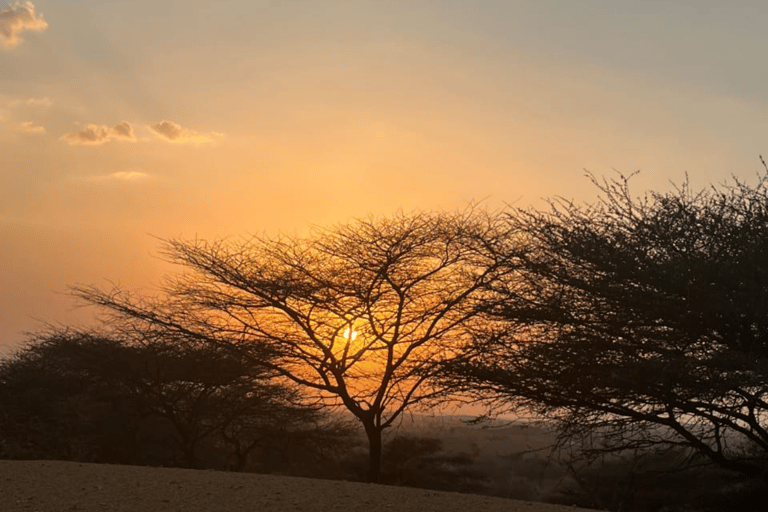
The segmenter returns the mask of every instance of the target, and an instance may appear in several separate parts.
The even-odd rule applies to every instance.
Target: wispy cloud
[[[183,128],[178,124],[171,121],[164,120],[159,123],[150,126],[151,130],[162,139],[172,143],[189,143],[193,144],[208,143],[214,141],[211,136],[191,130]],[[211,134],[220,136],[222,134]]]
[[[22,132],[36,134],[44,134],[46,131],[45,127],[39,125],[35,125],[32,121],[21,122],[20,129]]]
[[[100,145],[112,141],[119,141],[136,142],[136,137],[131,124],[123,120],[122,122],[112,127],[105,125],[88,124],[81,131],[65,134],[59,139],[71,145]]]
[[[140,181],[145,180],[149,178],[149,174],[139,171],[120,171],[109,174],[100,176],[96,178],[103,180],[126,181]]]
[[[34,107],[42,109],[47,109],[52,105],[52,101],[49,98],[46,97],[42,98],[37,98],[17,99],[10,102],[8,106],[13,107],[25,106]]]
[[[141,170],[129,170],[127,171],[120,171],[94,176],[82,176],[74,179],[91,182],[140,182],[148,180],[153,176]]]
[[[124,181],[137,181],[144,180],[149,178],[149,174],[143,172],[137,171],[120,171],[108,175],[108,177],[115,180]]]
[[[7,9],[0,10],[0,46],[11,48],[20,44],[23,40],[19,35],[25,31],[35,31],[39,32],[44,30],[48,27],[48,23],[43,19],[41,15],[35,12],[35,7],[31,1],[24,3],[16,3],[13,5],[8,5]]]

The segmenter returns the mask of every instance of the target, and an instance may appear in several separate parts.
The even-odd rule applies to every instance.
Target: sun
[[[348,377],[366,375],[376,375],[381,364],[377,357],[377,351],[366,341],[365,329],[361,329],[353,322],[349,322],[342,332],[341,328],[336,335],[338,341],[332,345],[334,354],[345,368]]]

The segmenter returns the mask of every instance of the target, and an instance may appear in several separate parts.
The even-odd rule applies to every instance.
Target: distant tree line
[[[628,450],[672,447],[691,451],[701,461],[768,482],[768,168],[753,186],[737,180],[694,193],[686,183],[670,192],[631,196],[628,177],[593,181],[600,193],[597,203],[582,205],[555,198],[548,210],[509,209],[491,214],[473,206],[461,212],[398,214],[391,218],[358,220],[304,237],[256,237],[243,243],[166,240],[165,255],[189,271],[169,283],[162,297],[136,297],[123,290],[76,287],[73,295],[112,314],[106,339],[90,334],[61,332],[42,337],[1,366],[2,453],[59,453],[64,456],[137,460],[160,452],[146,448],[152,444],[175,447],[164,456],[195,468],[201,449],[213,442],[240,469],[270,435],[303,432],[322,418],[320,405],[341,405],[355,417],[365,433],[369,449],[368,480],[378,482],[382,460],[382,434],[406,409],[436,405],[463,393],[487,404],[491,413],[517,411],[557,422],[560,445],[591,456]],[[102,442],[94,417],[121,443]]]

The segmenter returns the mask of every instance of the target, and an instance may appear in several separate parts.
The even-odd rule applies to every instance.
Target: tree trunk
[[[195,451],[195,443],[194,442],[187,444],[186,442],[182,447],[185,459],[187,464],[190,469],[199,469],[198,462]]]
[[[369,444],[369,463],[366,477],[366,481],[370,483],[379,483],[382,453],[382,429],[373,423],[364,422],[364,426]]]

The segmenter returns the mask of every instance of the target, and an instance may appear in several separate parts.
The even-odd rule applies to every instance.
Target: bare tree
[[[391,218],[360,220],[328,230],[316,230],[310,238],[257,236],[243,243],[166,240],[164,255],[190,271],[168,282],[165,296],[154,299],[134,298],[120,290],[105,292],[93,287],[73,289],[76,296],[121,316],[163,331],[172,330],[193,338],[251,355],[284,378],[316,392],[319,398],[342,404],[363,426],[370,446],[368,481],[379,481],[383,433],[410,405],[427,405],[446,398],[449,390],[432,381],[441,361],[454,355],[470,337],[486,287],[498,277],[498,265],[488,244],[507,242],[495,235],[498,218],[472,208],[457,214],[399,214]]]
[[[768,253],[768,173],[752,186],[740,182],[693,193],[686,184],[669,193],[652,193],[636,200],[629,194],[628,179],[593,181],[603,193],[599,204],[579,206],[566,201],[554,201],[550,212],[516,210],[509,215],[507,235],[525,240],[529,253],[507,255],[514,278],[512,286],[495,286],[494,291],[503,299],[489,306],[489,330],[476,338],[473,346],[447,366],[452,384],[461,384],[495,401],[497,407],[533,410],[560,423],[561,442],[585,441],[584,449],[595,454],[641,447],[684,446],[725,468],[753,476],[768,475]]]

